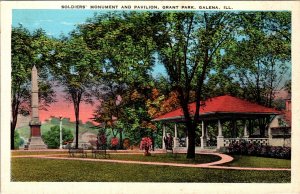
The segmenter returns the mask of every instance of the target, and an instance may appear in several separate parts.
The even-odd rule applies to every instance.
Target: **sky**
[[[32,32],[37,29],[41,28],[45,31],[48,36],[52,36],[58,38],[62,33],[66,35],[75,28],[75,25],[85,22],[87,18],[92,17],[95,11],[86,10],[82,11],[68,10],[27,10],[13,10],[12,19],[12,26],[16,27],[20,24],[27,29]],[[47,109],[47,111],[41,110],[40,113],[40,120],[44,121],[52,116],[62,116],[66,118],[70,118],[73,122],[75,119],[75,115],[73,107],[73,104],[64,100],[61,90],[57,87],[57,102],[52,104]],[[88,121],[92,116],[93,111],[93,107],[87,104],[81,103],[80,110],[80,119],[84,122]]]
[[[92,17],[96,11],[88,10],[82,10],[78,11],[74,10],[44,10],[46,9],[41,10],[29,9],[23,10],[15,9],[13,11],[12,26],[17,27],[20,23],[25,27],[32,32],[37,29],[40,28],[44,29],[48,36],[52,36],[58,38],[62,34],[67,35],[71,30],[75,29],[75,25],[83,23],[87,20],[85,19]]]
[[[41,28],[45,31],[47,35],[52,37],[59,38],[62,34],[66,35],[70,32],[76,28],[76,25],[83,23],[89,18],[93,17],[95,13],[104,13],[107,11],[83,10],[74,10],[32,9],[14,9],[12,13],[12,26],[17,28],[20,24],[31,32],[35,31],[37,29]],[[47,111],[40,110],[40,120],[44,121],[52,116],[62,116],[66,118],[70,118],[73,122],[75,120],[73,104],[64,100],[61,90],[57,87],[57,102],[52,104]],[[80,110],[80,119],[84,122],[91,120],[92,115],[94,107],[88,104],[81,103]],[[156,64],[153,70],[153,74],[157,75],[161,73],[164,74],[165,70],[163,66],[159,64]]]

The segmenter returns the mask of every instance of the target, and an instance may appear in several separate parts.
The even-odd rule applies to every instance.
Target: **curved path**
[[[70,160],[90,161],[101,162],[109,162],[127,164],[138,164],[151,165],[172,166],[185,167],[204,168],[221,169],[242,170],[254,170],[263,171],[267,170],[278,171],[291,171],[291,169],[287,168],[266,168],[244,167],[239,167],[219,166],[215,166],[222,164],[227,163],[233,160],[234,159],[230,156],[225,154],[215,153],[201,153],[201,152],[198,154],[202,154],[215,155],[221,157],[221,160],[209,163],[199,164],[188,164],[178,163],[156,162],[134,161],[121,160],[105,159],[84,158],[68,157],[60,157],[56,155],[61,155],[63,154],[42,155],[27,155],[11,156],[14,158],[38,158],[49,159]],[[135,153],[138,154],[142,154],[140,153]]]

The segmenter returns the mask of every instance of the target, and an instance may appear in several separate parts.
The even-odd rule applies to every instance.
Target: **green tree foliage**
[[[60,128],[59,126],[55,126],[50,128],[50,131],[42,135],[42,137],[44,141],[48,148],[59,148],[60,144]],[[73,139],[74,138],[72,133],[71,130],[70,130],[63,128],[62,129],[62,137],[63,143],[66,142],[72,141]]]
[[[98,127],[103,128],[105,132],[110,129],[114,138],[116,136],[118,132],[120,136],[119,146],[121,149],[122,145],[122,129],[116,126],[116,122],[119,117],[119,103],[120,103],[117,98],[114,97],[116,96],[112,90],[110,92],[106,92],[103,96],[101,100],[101,104],[97,106],[97,107],[94,113],[94,117],[93,120],[98,123],[100,123]]]
[[[19,133],[16,131],[15,130],[14,137],[14,142],[15,148],[18,148],[24,144],[24,139],[20,137]]]
[[[11,149],[14,149],[14,136],[17,119],[18,114],[29,115],[31,110],[30,108],[31,100],[31,72],[33,65],[37,65],[39,80],[39,95],[40,109],[46,109],[49,104],[55,101],[55,94],[52,88],[53,84],[49,79],[48,68],[48,64],[52,57],[52,40],[45,36],[45,32],[41,30],[36,30],[35,32],[31,33],[25,28],[21,26],[12,29],[12,35],[11,40],[12,46],[11,50],[12,70],[11,75],[12,79],[11,100],[11,107],[12,111],[11,122]]]
[[[101,53],[102,71],[98,77],[98,82],[97,87],[93,88],[93,92],[101,103],[95,112],[95,121],[100,122],[110,123],[110,127],[114,132],[114,127],[118,131],[121,139],[122,132],[126,129],[125,133],[130,134],[137,133],[137,125],[143,123],[145,116],[149,122],[151,119],[147,114],[145,107],[145,99],[133,102],[131,98],[133,92],[146,94],[144,92],[150,92],[149,88],[153,83],[150,71],[154,63],[153,58],[153,54],[155,46],[152,37],[153,30],[149,25],[152,21],[149,12],[126,12],[118,13],[115,12],[102,15],[96,15],[84,24],[79,26],[78,30],[90,48]],[[134,115],[141,117],[136,117],[134,122],[128,120],[126,120]],[[117,96],[121,96],[122,100],[116,105]],[[123,146],[121,140],[119,145]],[[129,112],[134,114],[129,116]],[[137,110],[135,107],[139,107]]]
[[[288,76],[291,69],[290,65],[291,53],[291,46],[290,41],[291,31],[290,12],[255,12],[253,13],[241,13],[239,19],[241,25],[238,32],[235,43],[230,47],[230,52],[226,53],[225,62],[231,65],[231,69],[228,73],[232,79],[237,80],[243,90],[243,96],[248,99],[260,104],[270,107],[272,107],[276,91],[280,90]]]
[[[81,36],[78,36],[74,31],[69,38],[63,38],[59,41],[57,43],[55,52],[57,53],[55,57],[55,63],[52,70],[54,77],[58,82],[60,86],[64,88],[65,96],[66,100],[73,103],[76,122],[76,140],[75,145],[78,149],[78,135],[79,131],[80,111],[80,105],[82,101],[89,103],[93,103],[92,96],[89,89],[92,85],[95,79],[94,80],[95,73],[99,71],[99,58],[98,52],[89,48]]]
[[[227,67],[226,72],[228,77],[239,87],[238,94],[244,98],[265,106],[272,107],[282,108],[278,100],[274,101],[277,90],[278,92],[282,87],[285,80],[289,77],[291,69],[290,58],[291,60],[291,46],[290,42],[291,28],[291,17],[290,12],[241,12],[237,18],[240,24],[237,32],[236,33],[235,39],[223,55],[223,60]],[[270,117],[267,117],[259,119],[258,124],[261,132],[261,136],[263,136],[268,124],[270,121]]]
[[[140,138],[146,135],[152,136],[156,128],[150,121],[162,111],[167,111],[168,108],[177,108],[179,103],[183,111],[189,142],[187,158],[195,158],[195,140],[197,127],[199,119],[200,100],[210,97],[227,93],[243,97],[268,106],[272,106],[275,92],[285,78],[285,73],[290,71],[290,49],[291,17],[289,12],[217,12],[114,12],[96,15],[85,23],[80,25],[67,37],[63,37],[59,40],[49,40],[41,30],[33,35],[21,28],[13,30],[13,62],[16,66],[14,90],[21,86],[27,88],[22,96],[31,95],[28,91],[29,75],[25,73],[29,69],[26,65],[33,61],[39,67],[48,63],[51,67],[51,72],[61,86],[65,89],[66,99],[73,103],[76,121],[76,146],[78,146],[78,131],[80,103],[84,101],[91,103],[96,99],[99,105],[95,111],[95,122],[110,124],[110,127],[119,130],[120,136],[124,133],[131,137],[131,141],[139,142]],[[152,69],[156,63],[163,65],[167,72],[167,77],[153,78]],[[187,104],[196,100],[196,110],[192,115]],[[153,92],[155,88],[160,93],[154,97]],[[18,81],[26,78],[27,82],[22,82],[18,85]],[[17,100],[11,104],[24,104]],[[116,103],[118,97],[122,97],[120,101]],[[264,126],[264,122],[260,122],[260,126]],[[160,106],[167,106],[161,110]]]
[[[178,94],[179,101],[184,113],[186,127],[188,130],[189,144],[187,158],[195,158],[195,133],[199,117],[200,99],[204,97],[202,94],[204,82],[208,74],[218,67],[217,59],[218,55],[228,42],[232,39],[237,26],[235,13],[217,12],[204,12],[199,13],[191,12],[164,12],[160,14],[159,29],[156,40],[158,45],[157,49],[162,63],[165,66],[173,88]],[[192,100],[196,100],[196,109],[194,114],[190,114],[188,103]],[[191,96],[191,91],[195,91],[195,96]]]
[[[149,88],[140,88],[137,90],[133,90],[129,96],[124,96],[125,102],[122,106],[123,112],[122,110],[120,118],[117,124],[121,126],[125,129],[125,133],[130,139],[133,144],[138,144],[143,137],[148,136],[152,137],[153,139],[153,132],[156,132],[156,128],[151,122],[151,118],[147,111],[147,107],[146,102],[148,98],[149,100],[151,93],[151,89]]]
[[[146,112],[145,99],[149,99],[150,91],[144,90],[153,83],[148,73],[154,60],[158,61],[165,66],[168,75],[169,91],[177,92],[179,101],[184,113],[189,139],[188,158],[195,158],[195,132],[199,119],[200,100],[216,95],[228,93],[245,96],[248,88],[255,88],[256,101],[259,101],[263,93],[266,97],[268,105],[274,97],[274,90],[280,77],[287,69],[284,64],[290,59],[290,52],[289,33],[290,29],[289,14],[284,12],[276,13],[271,12],[263,13],[257,12],[253,13],[221,12],[131,12],[118,14],[112,13],[104,15],[97,15],[86,24],[81,25],[79,29],[88,45],[92,48],[102,52],[105,77],[121,89],[116,94],[122,94],[123,104],[122,103],[123,117],[119,121],[123,118],[126,124],[130,123],[134,126],[142,126],[140,121],[147,120],[146,116],[140,112]],[[190,114],[188,104],[196,100],[196,109],[195,114]],[[131,98],[134,94],[139,97],[134,100]],[[245,82],[245,78],[253,81]],[[242,77],[244,70],[246,76]],[[138,98],[143,99],[139,102]]]

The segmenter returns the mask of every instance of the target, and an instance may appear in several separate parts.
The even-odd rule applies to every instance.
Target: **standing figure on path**
[[[171,134],[169,133],[168,132],[166,137],[164,137],[164,141],[166,149],[168,150],[172,150],[173,144],[173,138]]]

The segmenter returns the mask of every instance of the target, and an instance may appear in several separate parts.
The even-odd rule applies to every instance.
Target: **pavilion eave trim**
[[[184,119],[184,117],[182,116],[178,116],[174,117],[164,118],[159,119],[161,118],[155,119],[151,120],[153,121],[166,121],[171,120]]]
[[[278,115],[281,113],[277,112],[279,113],[273,112],[214,112],[214,114],[242,114],[247,115],[251,114],[256,115]],[[210,114],[212,113],[205,113],[207,114],[203,114],[203,115]]]
[[[200,119],[203,116],[211,115],[215,114],[213,115],[224,114],[232,114],[230,115],[234,114],[247,115],[278,115],[281,113],[271,112],[209,112],[202,114],[200,112]],[[179,120],[183,120],[184,118],[184,116],[174,116],[176,117],[160,118],[154,119],[151,121],[164,121]],[[191,116],[193,116],[192,114]]]

